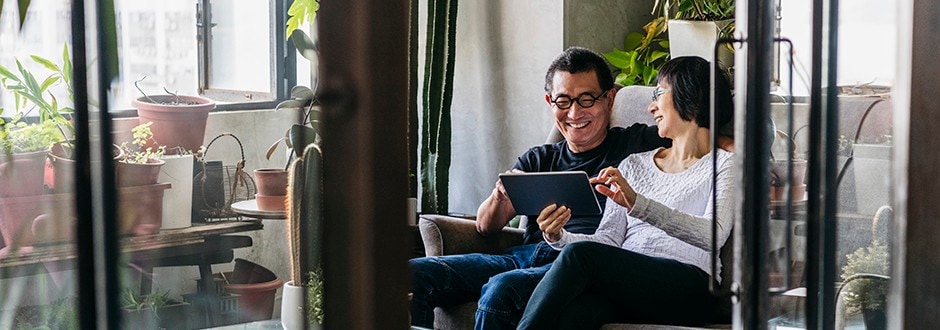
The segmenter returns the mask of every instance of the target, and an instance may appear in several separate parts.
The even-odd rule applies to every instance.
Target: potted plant
[[[314,144],[307,147],[303,157],[296,160],[291,165],[289,192],[292,196],[287,212],[288,241],[290,252],[291,280],[284,283],[281,315],[282,323],[286,329],[301,329],[306,322],[307,328],[319,329],[323,322],[323,276],[320,266],[320,251],[322,211],[322,189],[321,180],[322,158],[318,145]]]
[[[689,56],[698,56],[712,61],[714,54],[714,47],[718,39],[731,36],[734,29],[735,0],[657,0],[654,4],[652,13],[658,16],[655,20],[665,20],[669,37],[670,57]],[[720,48],[718,61],[721,68],[726,71],[733,66],[733,47],[726,45]]]
[[[73,133],[73,128],[69,119],[65,115],[72,112],[72,107],[62,106],[51,90],[59,84],[64,84],[70,98],[72,97],[71,72],[68,49],[66,46],[63,50],[63,65],[59,65],[41,56],[31,54],[31,59],[36,63],[50,70],[50,74],[40,80],[17,59],[15,71],[0,65],[0,85],[13,94],[16,108],[7,124],[0,118],[0,164],[5,164],[6,180],[17,180],[18,184],[14,185],[0,184],[0,196],[28,196],[43,193],[45,153],[54,143],[63,141]],[[25,163],[19,168],[20,174],[12,174],[14,163]],[[27,122],[29,116],[35,116],[37,121]],[[0,107],[0,116],[5,112]],[[14,187],[13,191],[7,191]]]
[[[862,247],[847,256],[848,260],[842,271],[841,277],[843,281],[841,290],[844,294],[847,313],[862,313],[866,324],[866,329],[885,329],[885,306],[888,283],[887,276],[890,265],[887,245],[875,240],[870,246]]]
[[[294,124],[286,131],[284,136],[273,143],[268,149],[265,155],[268,160],[282,143],[288,148],[288,164],[294,157],[300,157],[305,147],[319,142],[319,109],[316,104],[315,92],[310,88],[303,86],[296,86],[291,89],[291,98],[280,103],[275,107],[275,111],[286,109],[298,109],[301,120],[299,124]],[[258,189],[256,196],[257,205],[260,210],[284,210],[287,192],[287,170],[282,168],[264,168],[254,170],[255,179]]]
[[[121,297],[122,307],[124,314],[124,324],[128,327],[167,328],[177,328],[186,329],[191,328],[191,311],[189,303],[177,301],[169,298],[168,291],[160,292],[147,295],[143,295],[134,290],[129,289],[125,289],[122,293]]]
[[[23,306],[18,308],[13,321],[16,329],[79,329],[79,320],[76,305],[78,300],[74,297],[67,297],[53,301],[46,305],[30,306]]]
[[[153,134],[151,130],[152,122],[148,122],[136,126],[132,129],[133,139],[129,145],[126,141],[121,144],[120,148],[123,152],[123,158],[119,159],[116,168],[118,174],[117,178],[118,186],[124,187],[156,184],[160,173],[160,169],[165,162],[160,158],[166,153],[166,146],[158,144],[154,141]],[[155,147],[151,145],[158,145]]]
[[[166,146],[167,153],[176,153],[182,150],[198,150],[203,144],[208,113],[215,108],[215,102],[206,98],[198,96],[181,96],[164,89],[167,95],[147,95],[138,85],[145,77],[134,83],[143,96],[131,101],[133,106],[137,109],[139,124],[153,123],[151,128],[153,135],[154,146],[158,144]]]
[[[657,18],[644,25],[644,33],[631,32],[625,38],[623,50],[616,49],[603,55],[616,69],[615,83],[623,86],[638,85],[652,85],[661,67],[669,57],[669,41],[661,36],[666,27],[664,18]]]

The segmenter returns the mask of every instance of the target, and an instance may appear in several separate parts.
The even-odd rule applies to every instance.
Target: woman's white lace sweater
[[[712,203],[712,153],[707,154],[685,171],[677,173],[665,173],[656,166],[653,159],[658,150],[631,155],[617,167],[637,194],[633,209],[628,209],[608,199],[603,217],[595,234],[589,235],[563,232],[560,240],[549,244],[559,250],[569,243],[585,240],[593,241],[615,246],[646,255],[672,259],[695,266],[710,274],[710,259],[712,223],[712,212],[717,209],[718,237],[718,247],[722,246],[729,236],[734,222],[733,154],[719,149],[717,167],[717,208]]]

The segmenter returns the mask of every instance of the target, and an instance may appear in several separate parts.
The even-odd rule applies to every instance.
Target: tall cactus
[[[422,212],[439,214],[448,212],[448,189],[449,169],[451,162],[451,107],[453,91],[454,64],[457,0],[442,0],[440,1],[428,1],[428,19],[425,72],[423,88],[423,113],[421,165],[420,172],[422,187]]]

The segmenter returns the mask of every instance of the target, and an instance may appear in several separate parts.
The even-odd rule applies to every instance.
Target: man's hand
[[[509,198],[507,193],[500,179],[496,181],[495,187],[492,193],[493,198],[498,201],[501,202],[505,201],[508,202]],[[516,169],[512,169],[505,172],[506,173],[524,173],[523,171]]]
[[[600,171],[597,177],[590,179],[591,184],[596,184],[595,189],[618,204],[631,210],[636,200],[636,193],[621,174],[617,168],[612,167],[608,167]]]
[[[476,223],[477,231],[482,235],[500,231],[516,214],[507,193],[500,180],[497,180],[494,188],[490,196],[482,203],[478,209]],[[515,169],[511,169],[506,173],[521,173],[522,171]]]
[[[551,204],[542,210],[537,218],[537,222],[542,233],[547,242],[555,242],[561,239],[562,231],[565,224],[567,223],[571,216],[571,211],[565,206],[559,206],[555,204]]]

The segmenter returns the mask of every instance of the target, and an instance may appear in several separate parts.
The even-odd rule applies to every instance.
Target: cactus
[[[448,209],[448,182],[451,159],[451,105],[453,93],[454,64],[457,0],[428,1],[428,28],[424,83],[423,88],[423,121],[421,143],[422,149],[420,153],[421,160],[420,173],[422,188],[422,213],[446,213]]]

